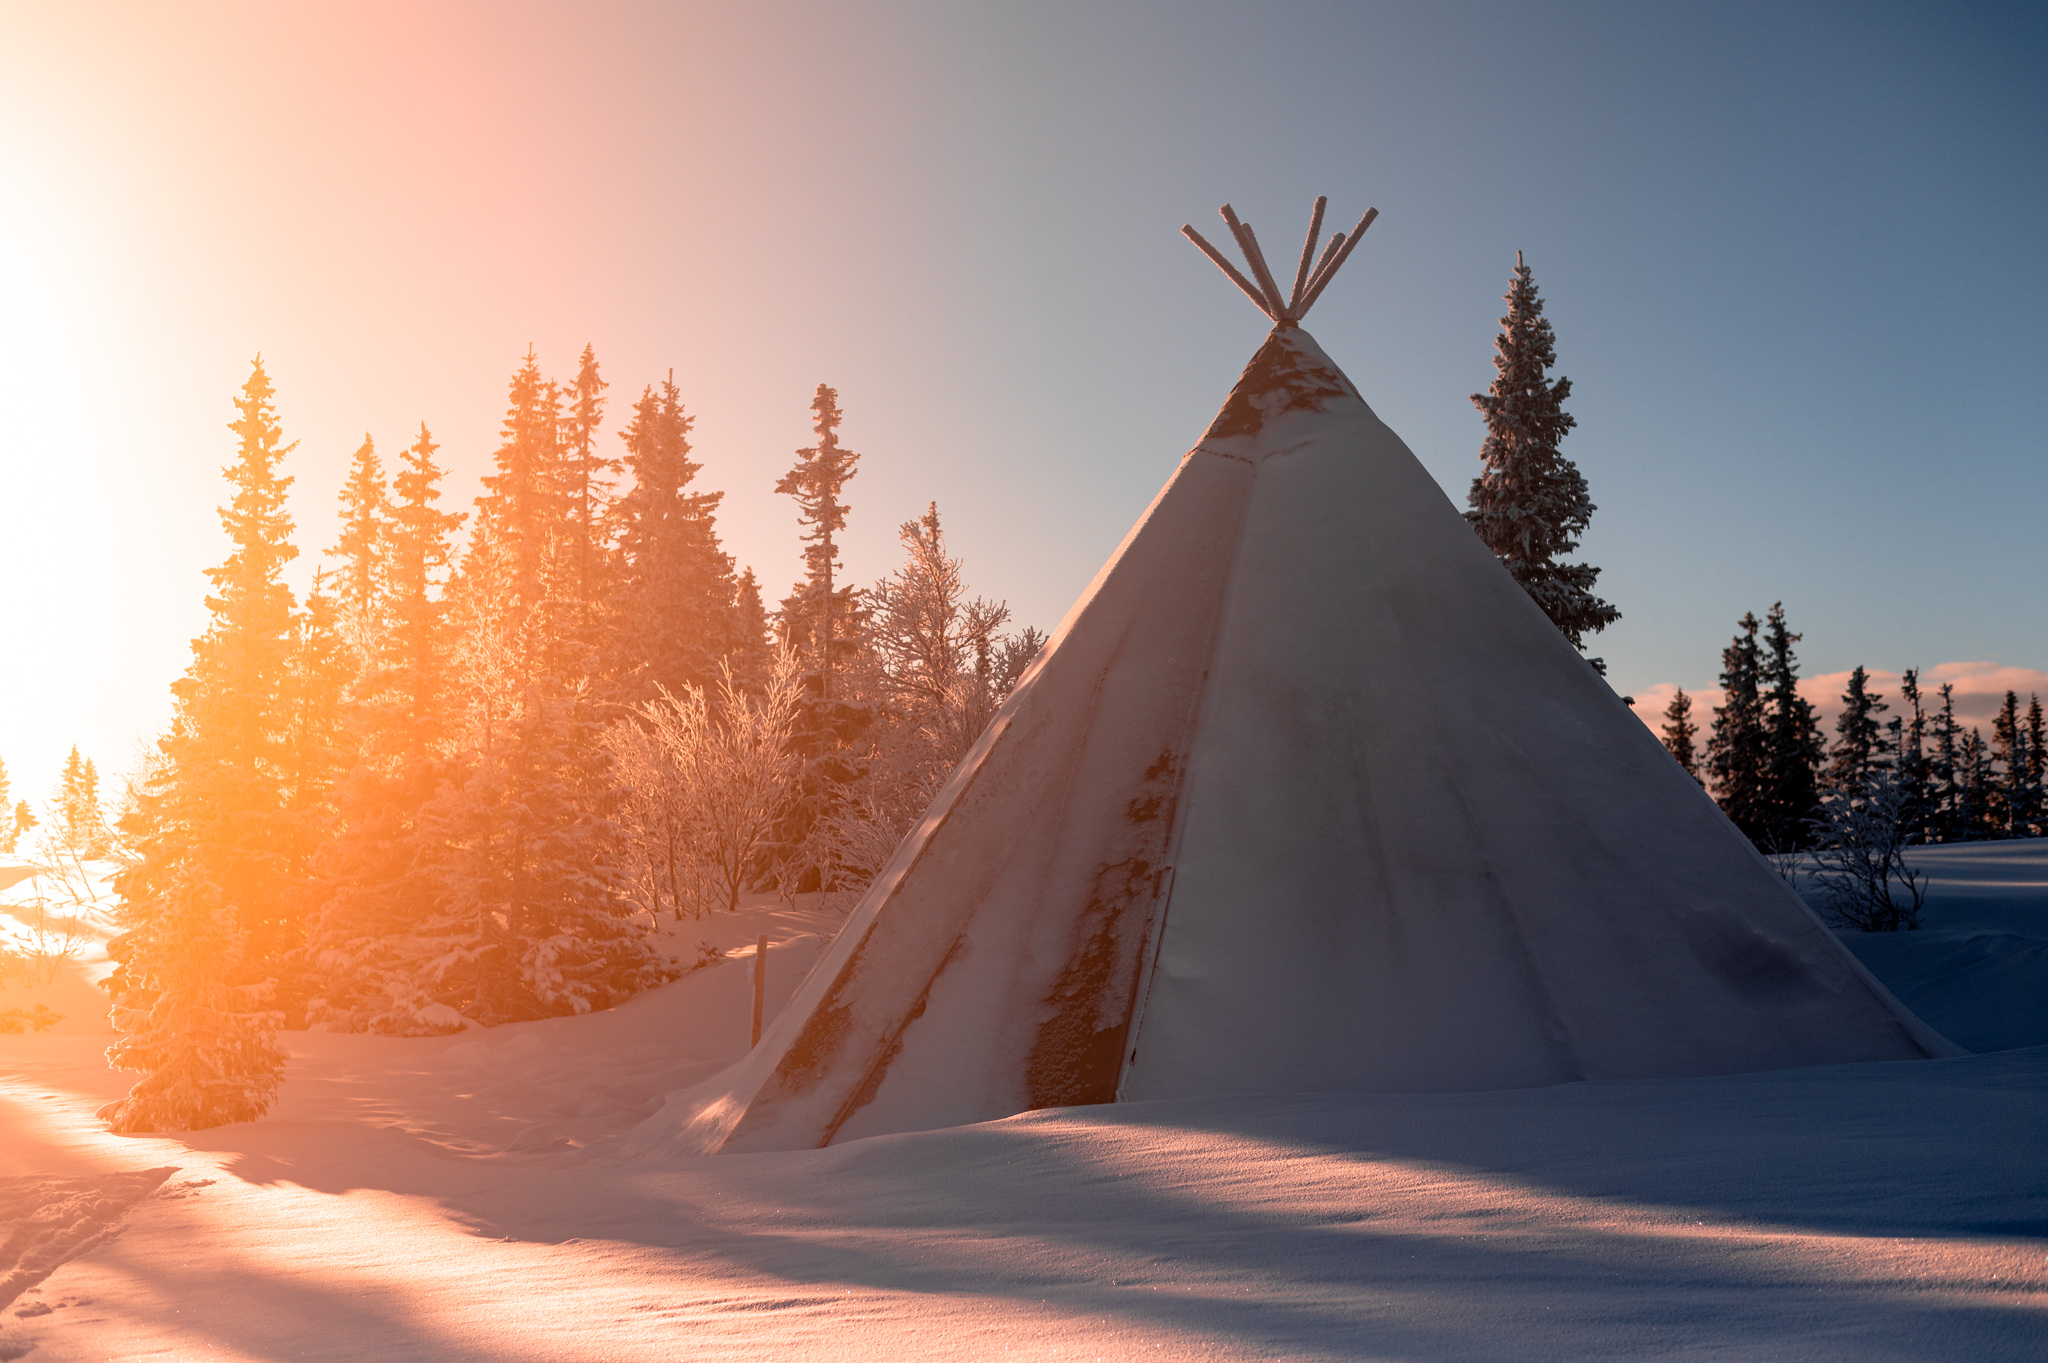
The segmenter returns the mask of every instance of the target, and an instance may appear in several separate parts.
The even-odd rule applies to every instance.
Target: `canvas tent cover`
[[[1283,322],[1258,351],[1210,428],[1074,607],[1021,684],[854,912],[834,946],[748,1058],[669,1102],[634,1138],[645,1154],[793,1148],[997,1118],[1031,1108],[1129,1099],[1285,1092],[1482,1090],[1599,1078],[1694,1075],[1953,1053],[1858,966],[1507,574],[1416,459],[1304,330]]]

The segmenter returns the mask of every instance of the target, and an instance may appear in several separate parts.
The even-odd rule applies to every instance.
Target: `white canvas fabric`
[[[745,1061],[671,1100],[633,1139],[647,1153],[781,1149],[986,1120],[1044,1106],[1237,1093],[1483,1090],[1602,1078],[1697,1075],[1955,1053],[1860,968],[1504,571],[1415,458],[1304,330],[1275,327],[1210,428],[1092,584],[783,1014]]]

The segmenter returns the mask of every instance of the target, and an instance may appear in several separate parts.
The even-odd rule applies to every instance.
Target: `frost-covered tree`
[[[1852,791],[1861,789],[1871,769],[1890,767],[1890,752],[1883,724],[1878,716],[1889,709],[1882,695],[1869,690],[1867,671],[1859,664],[1852,671],[1842,698],[1844,708],[1836,720],[1837,738],[1829,761],[1828,778],[1831,787]]]
[[[716,691],[690,688],[679,696],[667,692],[606,732],[633,880],[650,912],[700,916],[713,909],[736,909],[741,892],[761,873],[761,861],[796,789],[800,763],[790,744],[800,693],[798,666],[792,649],[779,650],[757,694],[747,688],[730,661],[724,664]]]
[[[1593,594],[1600,569],[1564,560],[1577,549],[1595,508],[1584,476],[1559,446],[1576,421],[1563,407],[1572,390],[1569,378],[1547,378],[1556,361],[1555,339],[1530,271],[1519,252],[1493,361],[1498,374],[1487,392],[1471,396],[1488,425],[1481,453],[1483,471],[1472,483],[1466,517],[1503,565],[1574,646],[1584,650],[1586,637],[1621,618],[1617,609]]]
[[[1665,711],[1665,723],[1660,735],[1665,746],[1689,775],[1704,785],[1697,746],[1698,727],[1691,717],[1693,699],[1680,688],[1676,690]]]
[[[1910,796],[1898,771],[1875,764],[1867,768],[1858,787],[1832,786],[1823,799],[1814,878],[1821,890],[1822,914],[1836,925],[1866,931],[1917,930],[1927,894],[1923,876],[1907,864],[1903,853],[1911,838]]]
[[[850,688],[873,699],[875,720],[857,745],[858,775],[838,788],[807,831],[798,859],[818,869],[821,888],[854,892],[868,883],[983,731],[1042,646],[1045,637],[1033,628],[1009,636],[1000,632],[1010,617],[1007,605],[969,595],[961,563],[949,553],[935,504],[921,517],[899,527],[906,556],[897,570],[866,593],[869,647],[848,677]]]
[[[302,829],[290,806],[291,673],[297,629],[293,598],[281,570],[294,556],[279,464],[288,452],[272,406],[273,389],[258,359],[237,401],[238,456],[226,473],[235,492],[221,516],[234,548],[225,563],[211,570],[208,631],[193,643],[193,662],[173,688],[176,705],[171,728],[160,742],[162,760],[124,823],[135,856],[115,880],[126,931],[110,943],[115,1024],[124,1035],[108,1052],[111,1065],[143,1074],[127,1096],[109,1109],[110,1126],[119,1131],[181,1130],[253,1119],[269,1107],[285,1061],[273,1035],[280,1018],[268,1005],[278,963],[297,935]]]
[[[898,528],[907,555],[902,566],[868,593],[871,637],[884,696],[898,715],[929,734],[937,759],[949,770],[976,740],[1016,679],[1004,669],[1001,628],[1010,619],[1007,604],[967,595],[961,563],[948,553],[936,504],[932,502],[925,515]]]
[[[1715,724],[1708,746],[1707,769],[1714,797],[1738,828],[1762,848],[1767,845],[1771,812],[1768,795],[1769,735],[1760,691],[1761,655],[1757,640],[1760,622],[1748,611],[1739,622],[1739,630],[1723,654],[1722,684],[1725,702],[1714,710]]]
[[[1789,631],[1781,601],[1767,612],[1762,680],[1769,685],[1765,699],[1764,844],[1774,851],[1791,851],[1809,844],[1811,820],[1819,813],[1819,793],[1816,775],[1825,751],[1814,707],[1797,692],[1797,662],[1792,646],[1803,637]]]

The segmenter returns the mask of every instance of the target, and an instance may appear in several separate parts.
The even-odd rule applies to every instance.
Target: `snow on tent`
[[[631,1141],[643,1153],[773,1150],[981,1121],[1047,1106],[1227,1094],[1484,1090],[1603,1078],[1684,1076],[1955,1053],[1855,963],[1504,570],[1409,450],[1298,323],[1376,214],[1315,258],[1321,199],[1291,292],[1283,296],[1248,227],[1223,209],[1253,277],[1184,229],[1276,323],[1209,427],[1055,633],[1025,678],[866,894],[831,949],[751,1054],[718,1076],[671,1097]]]

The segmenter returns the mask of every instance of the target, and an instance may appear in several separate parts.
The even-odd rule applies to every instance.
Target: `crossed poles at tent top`
[[[1348,237],[1342,231],[1333,235],[1321,257],[1311,269],[1327,203],[1326,195],[1317,197],[1291,293],[1284,301],[1249,223],[1241,222],[1227,203],[1219,210],[1250,266],[1257,283],[1249,280],[1191,226],[1185,224],[1181,231],[1221,269],[1271,320],[1280,325],[1297,324],[1307,313],[1379,213],[1376,208],[1368,208]]]

